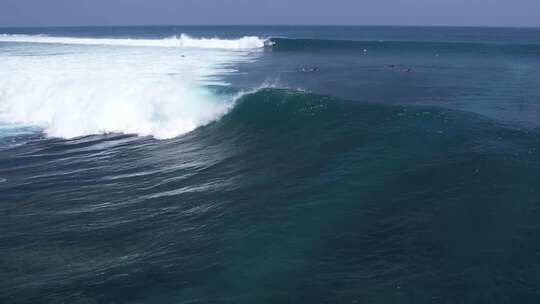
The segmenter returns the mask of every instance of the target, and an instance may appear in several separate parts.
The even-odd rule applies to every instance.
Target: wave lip
[[[187,35],[183,34],[178,38],[175,38],[178,40],[181,47],[203,48],[208,49],[226,49],[230,50],[241,49],[254,49],[263,48],[266,44],[266,40],[255,36],[245,36],[241,38],[237,39],[233,39],[229,40],[217,38],[193,38]]]
[[[235,50],[244,50],[264,48],[266,40],[255,36],[246,36],[236,39],[206,38],[194,38],[185,34],[177,36],[161,39],[140,39],[118,38],[89,38],[67,37],[62,37],[38,35],[18,35],[0,34],[0,42],[34,43],[45,44],[87,45],[110,46],[127,46],[150,47],[172,47],[189,48],[212,49]]]

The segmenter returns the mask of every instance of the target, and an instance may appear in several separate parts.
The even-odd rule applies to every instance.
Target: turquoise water
[[[152,27],[136,28],[2,29],[0,48],[0,302],[21,303],[537,303],[540,299],[540,203],[538,192],[540,177],[539,87],[540,63],[540,29],[313,27]],[[257,36],[258,40],[238,40],[245,36]],[[210,45],[204,38],[220,37]]]

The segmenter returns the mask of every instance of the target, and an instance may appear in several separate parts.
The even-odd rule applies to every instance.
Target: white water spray
[[[207,89],[206,85],[220,82],[218,76],[231,71],[230,64],[252,59],[253,51],[264,46],[264,41],[255,37],[246,37],[234,40],[212,39],[196,39],[183,35],[179,38],[156,40],[75,38],[35,36],[3,35],[0,40],[8,43],[0,44],[0,122],[39,126],[51,137],[71,138],[93,134],[117,132],[153,136],[160,139],[176,137],[219,118],[229,110],[233,103],[232,97],[216,96]]]

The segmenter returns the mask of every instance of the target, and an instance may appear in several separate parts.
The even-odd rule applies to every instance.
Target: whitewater
[[[19,125],[41,128],[49,137],[71,138],[95,134],[114,133],[134,134],[162,139],[173,138],[220,118],[234,105],[235,95],[214,94],[210,87],[228,85],[221,80],[221,76],[235,72],[233,65],[256,59],[265,44],[265,40],[257,37],[243,37],[238,39],[194,38],[185,35],[161,39],[129,39],[56,37],[36,35],[0,35],[0,125]]]

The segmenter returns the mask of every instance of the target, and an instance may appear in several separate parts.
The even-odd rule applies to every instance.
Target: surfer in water
[[[315,72],[319,71],[319,68],[317,67],[302,67],[300,70],[300,72],[308,73],[311,72]]]

